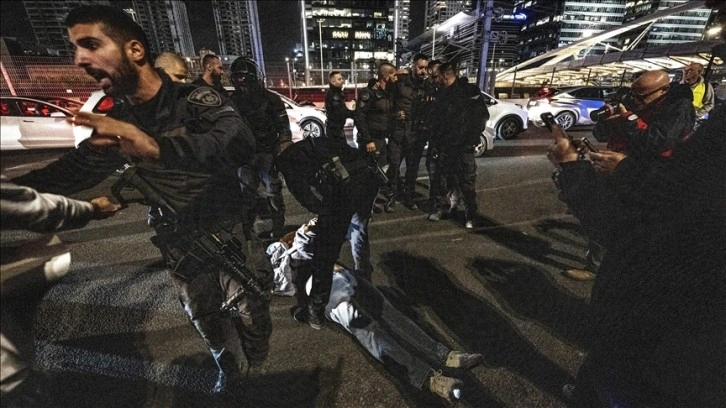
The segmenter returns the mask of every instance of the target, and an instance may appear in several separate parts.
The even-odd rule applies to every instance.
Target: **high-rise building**
[[[401,54],[408,41],[410,30],[409,26],[410,22],[410,4],[411,0],[394,0],[394,20],[395,24],[394,29],[394,55],[398,58]]]
[[[165,51],[172,51],[184,56],[191,56],[195,54],[186,7],[183,1],[171,0],[158,1],[144,0],[133,0],[133,9],[126,10],[144,30],[148,38],[152,54],[158,54]]]
[[[62,56],[73,56],[73,48],[68,39],[67,30],[64,24],[65,19],[70,10],[84,4],[102,4],[109,5],[110,1],[94,1],[62,0],[48,1],[45,0],[41,1],[23,1],[27,15],[28,15],[38,46],[46,49],[47,53],[51,55]]]
[[[454,63],[460,76],[473,79],[478,77],[481,66],[480,61],[485,38],[489,36],[486,65],[500,70],[513,65],[517,55],[518,36],[520,24],[513,16],[513,0],[496,0],[492,2],[492,10],[487,10],[488,0],[447,1],[439,0],[428,0],[426,4],[427,24],[427,31],[409,42],[409,48],[412,53],[420,52],[438,59]],[[490,30],[486,32],[486,18],[490,16]]]
[[[640,43],[633,46],[632,42],[642,30],[634,30],[619,36],[618,41],[620,47],[638,48],[647,45],[661,45],[697,41],[701,40],[707,23],[711,14],[711,10],[705,7],[672,15],[654,23],[647,31],[647,36]],[[624,22],[629,22],[645,15],[685,3],[688,0],[642,0],[635,2],[627,2]]]
[[[260,31],[256,0],[231,1],[221,0],[213,0],[210,5],[213,9],[214,17],[219,45],[219,51],[221,55],[249,57],[256,61],[262,73],[266,73]]]
[[[396,17],[403,21],[404,15],[408,18],[408,11],[395,11],[396,4],[402,8],[408,5],[408,1],[378,0],[300,0],[301,13],[305,80],[307,84],[326,84],[328,75],[332,70],[343,71],[351,81],[364,82],[371,78],[378,64],[382,61],[394,62]]]
[[[616,28],[632,21],[649,15],[657,11],[673,7],[687,2],[689,0],[600,0],[596,1],[582,0],[515,0],[515,11],[527,14],[527,20],[522,26],[520,37],[519,62],[524,61],[559,47],[565,46],[596,34]],[[595,45],[581,51],[580,57],[629,48],[697,41],[701,39],[705,26],[712,12],[706,8],[700,8],[669,16],[644,27],[637,28],[615,37],[606,39]]]
[[[448,20],[461,12],[468,12],[476,8],[477,0],[426,0],[425,11],[425,29],[427,30]]]

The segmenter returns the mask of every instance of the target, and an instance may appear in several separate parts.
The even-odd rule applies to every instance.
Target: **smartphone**
[[[590,151],[596,153],[600,151],[585,137],[584,137],[580,139],[581,144],[582,144]]]
[[[550,130],[552,129],[552,126],[556,124],[555,119],[552,113],[548,112],[545,112],[540,115],[541,120],[543,121],[546,127]]]

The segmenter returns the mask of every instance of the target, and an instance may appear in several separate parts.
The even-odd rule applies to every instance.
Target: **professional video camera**
[[[605,101],[605,105],[590,113],[590,118],[593,122],[597,122],[601,120],[606,119],[614,115],[622,113],[620,106],[624,105],[628,110],[631,103],[630,88],[619,88],[619,89],[606,97]]]

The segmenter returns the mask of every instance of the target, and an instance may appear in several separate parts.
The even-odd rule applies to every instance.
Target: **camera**
[[[596,122],[613,116],[622,113],[622,111],[620,108],[621,105],[619,103],[615,104],[607,104],[595,110],[590,113],[590,117],[591,121]]]
[[[592,121],[595,122],[606,119],[615,115],[622,113],[621,105],[628,107],[631,101],[630,96],[630,88],[620,88],[615,92],[607,96],[605,100],[605,105],[591,112],[589,116]]]

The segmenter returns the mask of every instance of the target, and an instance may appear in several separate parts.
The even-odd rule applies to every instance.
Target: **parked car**
[[[293,141],[297,142],[308,136],[318,137],[324,135],[324,125],[326,118],[324,113],[316,108],[298,105],[293,101],[286,97],[275,92],[280,96],[286,107]],[[109,112],[113,106],[113,97],[107,97],[102,91],[97,91],[92,93],[91,97],[87,100],[81,109],[81,111],[99,114],[105,114]],[[235,89],[232,87],[224,87],[229,94]]]
[[[324,136],[325,128],[325,123],[327,118],[323,110],[316,107],[307,105],[304,106],[293,100],[275,91],[269,90],[281,98],[286,108],[291,127],[293,143],[299,141],[309,136],[316,137]],[[234,87],[228,86],[224,88],[230,96],[234,90]]]
[[[320,137],[325,135],[325,123],[327,119],[326,115],[323,110],[312,105],[301,105],[289,98],[276,92],[274,92],[280,96],[286,107],[291,124],[296,124],[302,131],[297,135],[293,131],[293,141],[296,142],[310,136],[315,137]]]
[[[76,137],[90,136],[90,129],[81,127],[74,127],[67,119],[74,116],[76,112],[46,101],[41,98],[19,97],[4,97],[0,99],[1,111],[1,129],[0,150],[13,150],[59,148],[74,148]]]
[[[488,109],[490,118],[487,124],[487,128],[491,134],[496,136],[496,138],[507,140],[516,138],[519,133],[528,128],[528,111],[522,105],[500,100],[484,92],[481,93],[487,98]]]
[[[594,123],[590,120],[589,113],[603,106],[607,97],[617,91],[619,87],[605,87],[581,86],[568,88],[559,89],[550,97],[545,97],[537,99],[530,98],[528,105],[529,117],[536,126],[541,127],[545,125],[540,118],[542,113],[549,112],[553,114],[557,123],[565,130],[575,125],[589,125]]]

